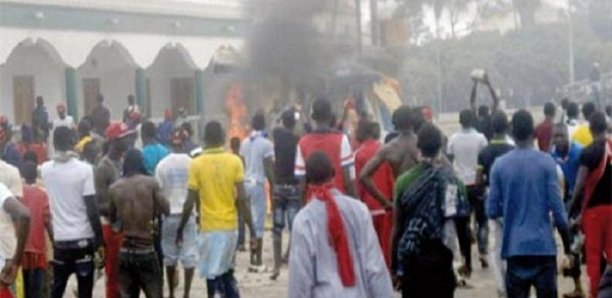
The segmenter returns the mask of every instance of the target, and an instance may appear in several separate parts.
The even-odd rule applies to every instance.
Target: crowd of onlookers
[[[236,253],[250,249],[249,273],[267,273],[276,281],[285,262],[289,268],[289,297],[392,297],[394,288],[405,297],[453,297],[456,287],[470,287],[473,265],[472,243],[476,242],[478,262],[494,276],[499,297],[528,297],[533,286],[538,297],[557,297],[557,247],[553,226],[563,242],[562,274],[573,279],[575,289],[563,297],[609,297],[612,269],[612,143],[610,139],[610,106],[603,112],[593,103],[562,101],[560,109],[550,102],[544,106],[545,120],[536,126],[532,114],[522,109],[509,116],[497,106],[498,98],[486,79],[494,105],[475,107],[476,81],[472,93],[471,108],[459,113],[460,130],[447,137],[423,109],[402,106],[393,112],[394,131],[382,138],[381,126],[351,101],[344,105],[343,117],[337,119],[333,105],[325,96],[313,100],[308,120],[294,105],[282,110],[271,128],[260,110],[253,115],[248,136],[227,136],[221,122],[209,120],[203,128],[203,144],[193,140],[193,130],[182,108],[176,118],[168,109],[159,125],[145,119],[131,95],[120,121],[113,121],[101,95],[92,111],[76,123],[62,103],[56,106],[57,117],[51,120],[42,97],[38,97],[31,124],[20,126],[20,142],[13,143],[13,130],[6,117],[0,116],[0,273],[0,298],[25,293],[25,297],[64,297],[70,276],[77,276],[77,297],[90,297],[103,268],[106,297],[162,296],[165,276],[170,297],[176,296],[179,264],[184,270],[183,296],[188,297],[196,270],[206,282],[208,296],[240,297],[233,267]],[[265,225],[268,209],[272,214],[273,267],[268,269],[263,259]],[[290,249],[283,250],[283,228],[290,229]],[[580,278],[583,259],[589,283],[585,291]]]

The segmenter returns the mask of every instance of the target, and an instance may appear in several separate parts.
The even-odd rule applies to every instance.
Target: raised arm
[[[363,168],[360,173],[358,173],[360,181],[362,182],[367,192],[371,195],[383,206],[387,209],[392,209],[393,205],[391,202],[390,198],[386,198],[373,182],[372,178],[374,174],[377,170],[385,161],[384,156],[386,150],[383,148],[375,154],[375,156],[367,162]]]
[[[472,112],[476,114],[477,112],[477,106],[476,102],[477,92],[478,81],[474,79],[473,80],[473,86],[471,90],[469,105],[470,103],[470,109]]]

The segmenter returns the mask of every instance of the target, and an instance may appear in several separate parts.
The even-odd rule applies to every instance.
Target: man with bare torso
[[[95,188],[97,196],[99,210],[101,217],[104,240],[107,246],[106,249],[105,272],[106,278],[106,298],[119,298],[119,290],[117,277],[119,272],[118,265],[118,258],[119,250],[122,240],[122,235],[119,233],[113,233],[109,218],[109,206],[110,202],[109,193],[109,188],[115,181],[121,177],[122,163],[123,156],[129,145],[129,137],[134,134],[125,123],[119,122],[113,122],[107,128],[105,134],[110,146],[107,153],[103,156],[95,169]]]
[[[109,191],[110,201],[110,219],[115,232],[122,232],[124,238],[120,249],[119,260],[119,285],[121,297],[138,297],[141,288],[147,297],[162,297],[162,276],[161,269],[154,246],[154,236],[157,225],[156,220],[160,213],[169,215],[169,203],[163,196],[159,185],[153,177],[147,176],[142,156],[138,150],[132,149],[126,153],[123,168],[123,177],[113,184]]]
[[[393,209],[391,198],[386,198],[382,193],[375,185],[372,178],[379,167],[386,163],[390,165],[393,171],[394,177],[397,177],[417,164],[419,154],[417,146],[417,137],[414,131],[414,127],[419,127],[422,118],[420,111],[412,109],[407,106],[402,106],[393,112],[393,123],[399,135],[384,146],[374,156],[363,168],[359,174],[360,179],[367,192],[373,196],[386,209]]]

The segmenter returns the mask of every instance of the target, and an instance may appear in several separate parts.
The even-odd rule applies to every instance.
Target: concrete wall
[[[13,77],[20,75],[34,76],[34,96],[40,95],[44,97],[46,105],[49,109],[51,119],[56,118],[55,105],[61,101],[65,101],[65,68],[61,62],[53,60],[49,54],[41,47],[37,46],[21,46],[15,50],[0,70],[2,73],[0,76],[0,114],[6,114],[12,123],[14,119],[13,92]]]
[[[162,117],[165,109],[170,109],[172,104],[170,82],[173,77],[187,77],[194,78],[196,69],[189,64],[183,55],[179,50],[164,48],[160,52],[152,66],[147,69],[146,74],[150,82],[150,96],[151,118]]]
[[[136,69],[131,62],[122,57],[116,48],[112,47],[97,47],[92,52],[85,63],[77,69],[77,96],[79,104],[79,115],[89,114],[91,111],[85,111],[83,83],[84,78],[100,78],[100,93],[104,95],[106,106],[111,110],[111,119],[116,120],[121,120],[123,110],[127,105],[127,96],[130,94],[135,94],[135,75]]]

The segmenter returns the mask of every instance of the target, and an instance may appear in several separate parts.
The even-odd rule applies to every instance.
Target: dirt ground
[[[287,268],[283,267],[280,277],[277,281],[271,281],[268,273],[255,274],[247,273],[248,261],[248,252],[237,253],[236,277],[238,281],[240,290],[241,297],[248,298],[274,298],[287,297],[288,287],[287,289],[288,273]],[[480,268],[480,265],[476,263],[477,258],[474,258],[475,262],[475,267],[474,272],[469,282],[472,287],[468,289],[458,289],[454,297],[461,298],[496,298],[497,294],[493,277],[489,270]],[[272,249],[271,232],[266,232],[264,244],[264,264],[271,268],[273,264],[272,257]],[[196,276],[194,279],[191,297],[206,297],[206,288],[205,281],[199,278],[196,271]],[[572,284],[569,279],[559,276],[558,280],[559,284],[559,295],[572,289]],[[100,278],[96,284],[94,291],[94,297],[99,298],[104,298],[104,279]],[[183,293],[183,281],[181,280],[175,297],[182,297]],[[74,280],[72,280],[69,287],[73,289],[76,285]],[[66,297],[74,297],[71,291],[67,291]],[[167,287],[165,282],[165,293],[164,297],[168,297]],[[586,287],[586,282],[583,269],[583,283]],[[400,297],[399,293],[395,297]]]

